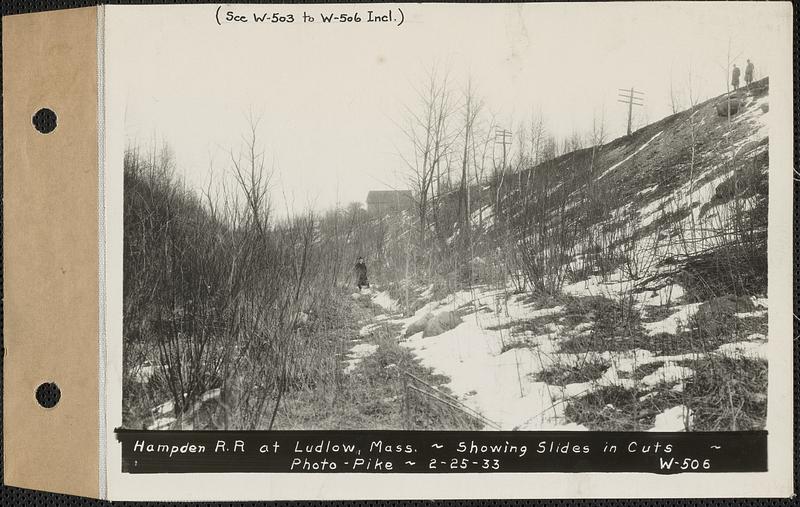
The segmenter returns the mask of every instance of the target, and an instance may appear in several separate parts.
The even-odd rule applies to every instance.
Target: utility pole
[[[497,185],[495,197],[495,216],[500,218],[500,197],[501,189],[506,170],[507,150],[507,146],[511,146],[512,132],[504,128],[500,129],[496,128],[494,142],[496,144],[502,144],[503,154],[502,173],[498,176],[496,173],[495,178]]]
[[[512,132],[503,128],[504,129],[496,129],[495,134],[495,138],[494,140],[495,144],[502,144],[503,150],[503,163],[502,167],[504,173],[506,166],[507,148],[506,147],[511,145]]]
[[[637,91],[632,87],[629,89],[619,89],[619,95],[618,102],[628,104],[628,114],[627,135],[631,135],[632,119],[632,110],[633,106],[643,106],[644,94],[643,92]]]

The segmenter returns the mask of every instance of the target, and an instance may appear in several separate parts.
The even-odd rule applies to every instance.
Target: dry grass
[[[649,392],[632,389],[628,389],[618,386],[609,386],[600,388],[584,396],[572,400],[565,406],[565,414],[568,420],[584,425],[591,430],[600,431],[639,431],[644,430],[652,426],[656,415],[668,408],[680,404],[682,399],[680,394],[666,389],[658,391],[656,395],[641,399]]]
[[[276,420],[276,428],[300,430],[305,429],[404,429],[431,430],[480,429],[481,425],[474,420],[438,402],[406,390],[404,370],[447,393],[448,389],[442,385],[449,380],[441,375],[434,374],[431,369],[422,366],[412,353],[397,342],[400,330],[398,324],[378,328],[368,340],[378,346],[374,353],[366,357],[348,374],[342,374],[336,386],[326,386],[290,392]],[[353,304],[353,320],[367,320],[381,311],[380,307],[373,307],[359,302]],[[348,347],[353,345],[352,337],[357,335],[357,329],[352,327],[347,330],[350,336],[342,338]],[[340,371],[345,368],[346,346],[339,365]]]
[[[611,365],[609,361],[593,357],[574,365],[558,364],[552,365],[536,373],[534,378],[538,381],[557,386],[564,386],[574,383],[581,383],[594,381],[600,378]]]
[[[694,429],[698,431],[754,430],[765,428],[767,409],[767,395],[768,369],[766,361],[741,357],[733,357],[722,355],[685,362],[687,366],[695,371],[694,377],[686,381],[686,393],[691,401],[690,406],[694,413]]]

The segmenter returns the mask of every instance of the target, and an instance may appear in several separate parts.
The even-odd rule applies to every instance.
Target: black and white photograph
[[[134,430],[530,430],[695,432],[763,430],[768,426],[770,347],[768,280],[770,173],[792,169],[770,165],[771,74],[777,65],[770,34],[776,18],[750,15],[748,10],[665,4],[637,7],[636,16],[619,16],[620,10],[561,4],[438,6],[376,4],[338,5],[212,5],[190,18],[181,7],[128,11],[107,51],[126,57],[109,65],[108,81],[123,108],[124,152],[109,154],[123,161],[122,322],[122,428]]]

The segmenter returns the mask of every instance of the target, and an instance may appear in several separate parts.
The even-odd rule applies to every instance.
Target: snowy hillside
[[[763,80],[734,95],[718,97],[604,145],[574,152],[508,177],[503,221],[495,218],[490,207],[481,210],[482,231],[470,266],[498,267],[502,244],[515,244],[520,260],[490,281],[473,269],[471,287],[450,292],[419,284],[414,287],[415,313],[389,319],[403,326],[402,343],[426,366],[449,379],[446,387],[463,403],[502,429],[648,429],[665,431],[762,428],[766,414],[766,229],[768,145],[768,81]],[[379,291],[374,302],[395,313],[404,294],[399,285],[391,291],[398,301]],[[432,330],[428,324],[442,315],[447,322]],[[737,112],[727,117],[728,98]],[[455,243],[457,227],[447,241]],[[352,352],[362,358],[364,347]]]

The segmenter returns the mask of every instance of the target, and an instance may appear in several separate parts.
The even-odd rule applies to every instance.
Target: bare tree
[[[482,201],[483,187],[485,181],[487,164],[491,154],[495,124],[494,117],[480,122],[479,128],[475,128],[471,137],[472,143],[471,151],[473,160],[472,161],[475,178],[476,191],[475,194],[477,201],[474,205],[478,210],[478,225],[482,228],[484,224],[484,218],[483,214],[484,208]]]
[[[251,111],[248,116],[248,128],[247,137],[243,138],[244,148],[239,150],[238,154],[234,155],[233,150],[229,151],[234,177],[241,191],[244,195],[250,212],[250,216],[257,230],[263,235],[269,223],[270,205],[268,197],[269,187],[273,172],[271,168],[267,169],[265,165],[264,152],[259,150],[257,133],[260,117],[254,116]]]
[[[473,162],[475,158],[474,149],[474,135],[475,123],[483,105],[481,100],[477,98],[470,78],[464,93],[463,118],[463,147],[461,164],[462,168],[459,202],[459,215],[461,222],[461,228],[468,249],[471,249],[471,209],[468,165],[470,157],[468,151],[473,150],[472,156]]]
[[[671,109],[673,114],[677,114],[682,108],[680,98],[678,94],[674,88],[673,78],[672,77],[672,73],[670,70],[670,101]]]
[[[590,135],[590,140],[592,148],[589,171],[590,183],[594,178],[594,167],[596,156],[602,146],[606,141],[605,118],[605,109],[601,108],[599,119],[596,111],[593,115],[592,124],[592,131]]]
[[[412,155],[408,157],[401,155],[411,173],[411,182],[415,190],[420,244],[424,244],[427,236],[429,210],[434,193],[434,185],[440,165],[450,151],[453,140],[448,131],[448,121],[453,109],[446,75],[440,77],[434,69],[429,75],[425,89],[418,93],[420,101],[419,111],[406,107],[408,115],[408,125],[402,128],[407,138],[411,141]]]

